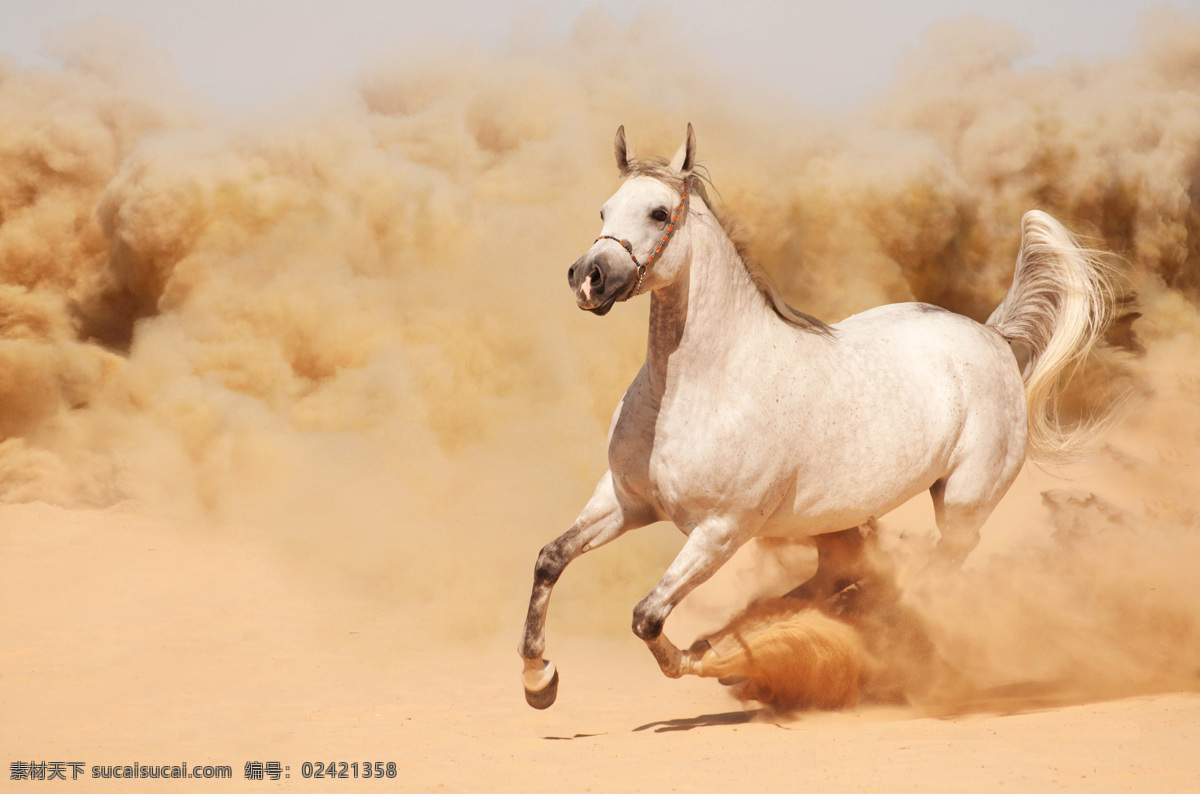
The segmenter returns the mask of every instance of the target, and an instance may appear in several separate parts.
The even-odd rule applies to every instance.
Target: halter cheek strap
[[[688,200],[688,194],[685,186],[680,203],[674,212],[665,234],[661,241],[644,263],[638,260],[629,241],[609,235],[600,235],[595,242],[605,239],[613,240],[624,247],[637,267],[637,278],[633,290],[620,300],[624,301],[635,296],[639,293],[645,275],[648,269],[660,255],[673,235],[678,224],[678,220],[683,211]]]

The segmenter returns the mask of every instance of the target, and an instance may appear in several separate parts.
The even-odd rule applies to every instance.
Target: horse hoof
[[[556,700],[559,677],[557,670],[548,660],[544,665],[543,669],[536,678],[544,678],[545,673],[551,673],[548,681],[544,682],[530,679],[535,678],[527,673],[525,679],[525,697],[528,704],[536,709],[543,710],[551,706]]]
[[[536,709],[543,710],[549,708],[556,700],[559,676],[556,670],[549,683],[540,692],[525,688],[525,697],[528,704]]]

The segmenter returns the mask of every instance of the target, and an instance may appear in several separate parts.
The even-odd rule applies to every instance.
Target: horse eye
[[[659,223],[663,223],[667,221],[668,217],[667,211],[663,208],[659,208],[654,210],[651,214],[652,219]]]
[[[600,218],[603,222],[604,218],[604,210],[601,210],[600,213]]]

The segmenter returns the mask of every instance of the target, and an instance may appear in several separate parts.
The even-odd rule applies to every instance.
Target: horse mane
[[[738,259],[767,305],[785,322],[802,330],[827,336],[833,336],[833,329],[826,323],[787,304],[767,272],[748,257],[748,237],[741,224],[729,213],[722,208],[716,208],[708,197],[706,185],[716,191],[706,168],[702,165],[696,165],[686,177],[670,168],[668,162],[664,158],[652,156],[646,158],[630,159],[623,176],[647,176],[662,182],[678,192],[683,192],[686,188],[690,195],[699,196],[718,222],[722,230],[733,245]]]

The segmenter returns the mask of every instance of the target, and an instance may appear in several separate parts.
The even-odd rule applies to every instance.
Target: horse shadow
[[[655,733],[686,731],[698,728],[736,725],[749,723],[765,713],[765,709],[752,709],[702,715],[690,718],[678,718],[651,722],[634,728],[632,732],[638,732],[653,729]]]
[[[753,710],[737,711],[701,715],[689,718],[679,718],[655,721],[633,728],[631,732],[639,732],[651,730],[657,733],[688,731],[698,728],[737,725],[749,723],[766,713],[766,709],[751,709]],[[606,735],[602,733],[578,733],[572,736],[544,736],[542,739],[556,741],[568,741]]]

